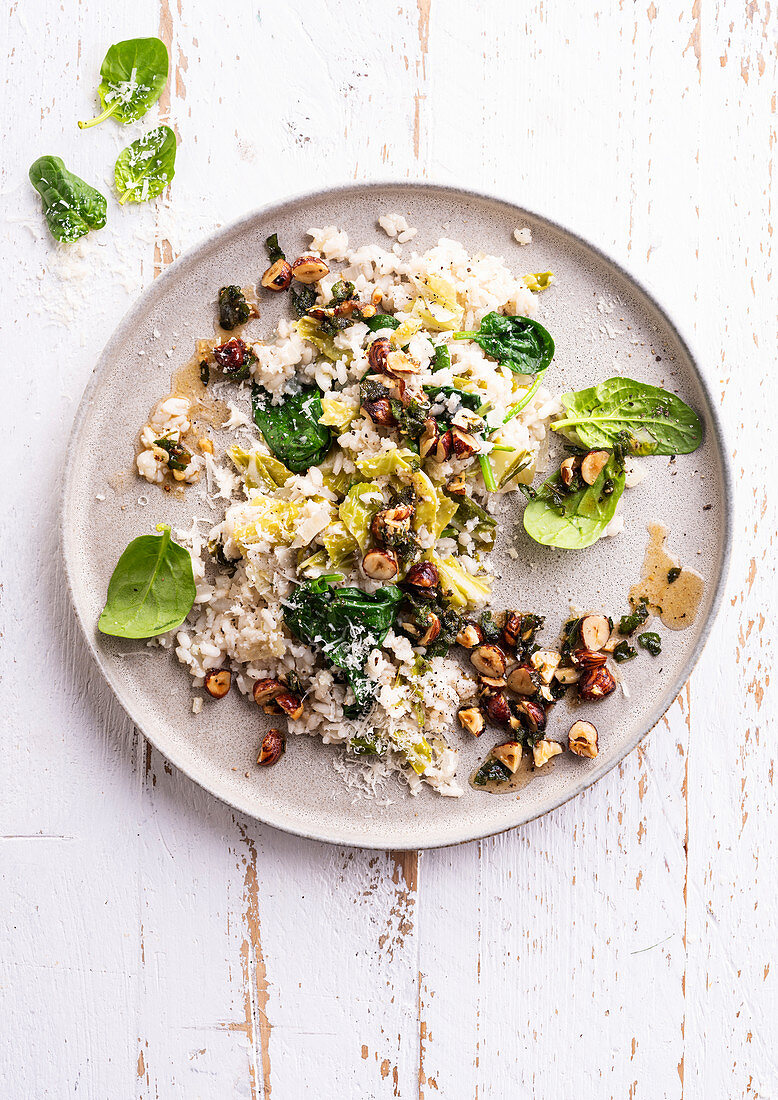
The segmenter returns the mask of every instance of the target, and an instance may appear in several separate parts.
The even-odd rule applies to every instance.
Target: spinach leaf
[[[82,129],[97,125],[109,116],[115,117],[117,121],[126,124],[140,119],[159,98],[167,80],[169,68],[168,52],[164,43],[157,37],[126,40],[113,45],[108,49],[100,70],[101,82],[98,88],[98,93],[104,109],[100,115],[86,122],[79,121],[78,126]]]
[[[567,549],[580,549],[590,546],[600,538],[614,515],[625,485],[624,466],[612,455],[592,487],[585,485],[574,492],[567,492],[558,472],[546,480],[525,509],[523,522],[526,531],[537,543]]]
[[[326,660],[344,672],[357,701],[348,716],[353,717],[367,712],[372,704],[377,685],[365,675],[364,666],[371,651],[382,644],[394,621],[403,593],[397,586],[385,586],[370,594],[356,588],[332,588],[329,576],[299,584],[284,610],[284,620],[291,632],[305,643],[317,646]]]
[[[88,233],[90,229],[99,229],[105,225],[107,202],[101,193],[67,170],[59,157],[47,155],[37,159],[29,170],[30,181],[42,198],[44,212],[50,231],[56,240],[63,243],[71,243]]]
[[[691,453],[699,446],[702,439],[702,426],[695,412],[679,398],[666,390],[624,377],[613,377],[592,387],[579,391],[562,395],[562,402],[568,415],[551,425],[574,443],[588,449],[609,448],[622,442],[633,455],[667,455]]]
[[[321,392],[316,386],[303,389],[299,393],[286,397],[280,405],[272,405],[270,395],[261,387],[255,384],[252,389],[252,404],[253,418],[271,452],[293,473],[302,473],[323,460],[330,448],[332,437],[330,428],[319,423],[323,413]]]
[[[484,317],[478,330],[455,332],[453,339],[472,339],[489,355],[516,373],[526,375],[534,375],[548,368],[552,360],[555,349],[554,341],[546,329],[536,321],[522,316],[506,316],[492,311]]]
[[[400,321],[393,316],[379,313],[370,318],[363,318],[363,323],[367,325],[368,329],[373,332],[388,328],[395,329],[400,328]]]
[[[159,535],[144,535],[133,540],[121,555],[109,583],[106,603],[98,622],[99,631],[107,635],[131,639],[147,638],[161,634],[178,626],[186,617],[193,605],[196,593],[190,553],[172,540],[170,526],[158,524]]]
[[[114,178],[120,204],[128,201],[139,203],[159,195],[171,181],[175,174],[176,140],[174,132],[168,126],[162,125],[149,131],[122,151],[116,161]]]

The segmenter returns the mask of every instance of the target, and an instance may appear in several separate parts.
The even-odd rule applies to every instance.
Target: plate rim
[[[59,510],[58,541],[70,603],[87,647],[115,698],[136,728],[170,763],[210,795],[236,811],[272,828],[310,840],[369,850],[414,851],[455,846],[500,835],[546,815],[581,794],[621,763],[658,724],[685,686],[706,645],[721,608],[731,568],[734,500],[731,458],[726,443],[726,436],[711,385],[701,369],[693,341],[648,281],[640,277],[598,245],[548,214],[523,205],[497,192],[477,190],[435,180],[386,178],[381,180],[351,181],[289,195],[265,204],[216,229],[182,253],[135,298],[103,346],[84,389],[68,435],[67,455],[62,477],[62,496]],[[585,773],[569,790],[553,798],[547,806],[497,830],[464,829],[459,836],[433,839],[424,845],[380,842],[315,831],[267,817],[212,789],[189,759],[180,760],[174,746],[164,747],[135,720],[113,675],[113,669],[96,644],[91,629],[80,613],[74,586],[75,565],[68,555],[68,531],[75,464],[75,444],[88,414],[93,394],[118,345],[122,343],[151,288],[164,287],[177,276],[179,268],[211,249],[219,240],[235,233],[264,216],[298,203],[343,196],[355,191],[390,189],[437,191],[453,198],[492,202],[509,207],[569,237],[636,287],[667,327],[690,362],[709,408],[706,429],[713,432],[722,467],[722,520],[721,565],[708,615],[698,638],[667,694],[667,701],[652,723],[639,731],[608,764]]]

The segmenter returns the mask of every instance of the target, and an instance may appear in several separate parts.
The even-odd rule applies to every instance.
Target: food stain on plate
[[[647,524],[649,539],[644,558],[641,578],[630,590],[630,601],[634,606],[645,600],[650,610],[659,616],[663,624],[672,630],[682,630],[692,625],[696,618],[704,590],[705,580],[697,571],[681,565],[667,553],[666,546],[668,529],[657,521]]]

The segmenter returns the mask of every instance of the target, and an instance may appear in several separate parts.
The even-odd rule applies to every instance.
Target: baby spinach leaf
[[[699,446],[702,439],[702,426],[695,412],[678,397],[664,389],[623,377],[613,377],[595,386],[561,396],[567,416],[551,425],[574,443],[588,449],[609,448],[621,443],[634,455],[667,455],[691,453]]]
[[[526,375],[534,375],[548,368],[552,360],[555,349],[554,341],[546,329],[535,320],[520,316],[506,316],[492,311],[484,317],[478,330],[454,332],[454,340],[472,339],[489,355],[516,373]]]
[[[173,629],[183,621],[193,606],[196,592],[190,553],[172,540],[170,527],[161,523],[156,529],[162,534],[140,536],[132,541],[121,555],[109,583],[106,603],[98,622],[99,631],[107,635],[131,639],[149,638]]]
[[[100,115],[86,122],[79,121],[78,126],[82,129],[96,125],[112,115],[119,122],[126,124],[140,119],[159,98],[167,80],[169,68],[168,49],[158,37],[125,40],[113,45],[108,49],[100,70],[101,82],[97,90],[104,110]]]
[[[323,460],[330,448],[332,437],[331,428],[319,423],[323,413],[321,392],[316,386],[303,389],[299,393],[286,397],[280,405],[272,405],[270,395],[261,387],[255,384],[252,389],[252,402],[253,418],[271,452],[293,473],[303,473]]]
[[[37,159],[29,170],[30,181],[42,198],[44,212],[50,231],[58,242],[71,243],[88,233],[90,229],[101,229],[106,223],[107,200],[101,193],[67,170],[59,157],[47,155]]]
[[[325,576],[313,581],[306,581],[298,585],[284,610],[284,621],[294,635],[305,643],[316,646],[327,661],[343,671],[357,701],[348,716],[353,717],[367,712],[372,704],[377,686],[363,671],[370,651],[382,644],[394,621],[403,593],[397,586],[384,586],[372,594],[352,587],[336,588],[330,586],[330,577]]]
[[[115,184],[119,200],[123,204],[128,201],[139,203],[159,195],[171,181],[175,175],[176,141],[175,135],[170,127],[163,125],[151,130],[122,150],[115,164]]]
[[[600,538],[613,517],[625,486],[624,466],[612,456],[593,485],[567,493],[558,472],[546,480],[525,508],[523,521],[526,532],[537,542],[545,545],[568,549],[580,549],[590,546]]]

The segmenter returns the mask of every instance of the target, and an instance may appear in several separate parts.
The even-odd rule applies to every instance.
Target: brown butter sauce
[[[696,571],[680,564],[667,553],[666,544],[668,533],[667,528],[655,521],[647,525],[649,539],[644,558],[641,579],[630,588],[630,602],[635,606],[645,597],[649,609],[660,617],[663,624],[670,629],[681,630],[691,626],[696,619],[705,586],[704,578]],[[674,582],[668,581],[668,572],[680,568],[680,572]]]

